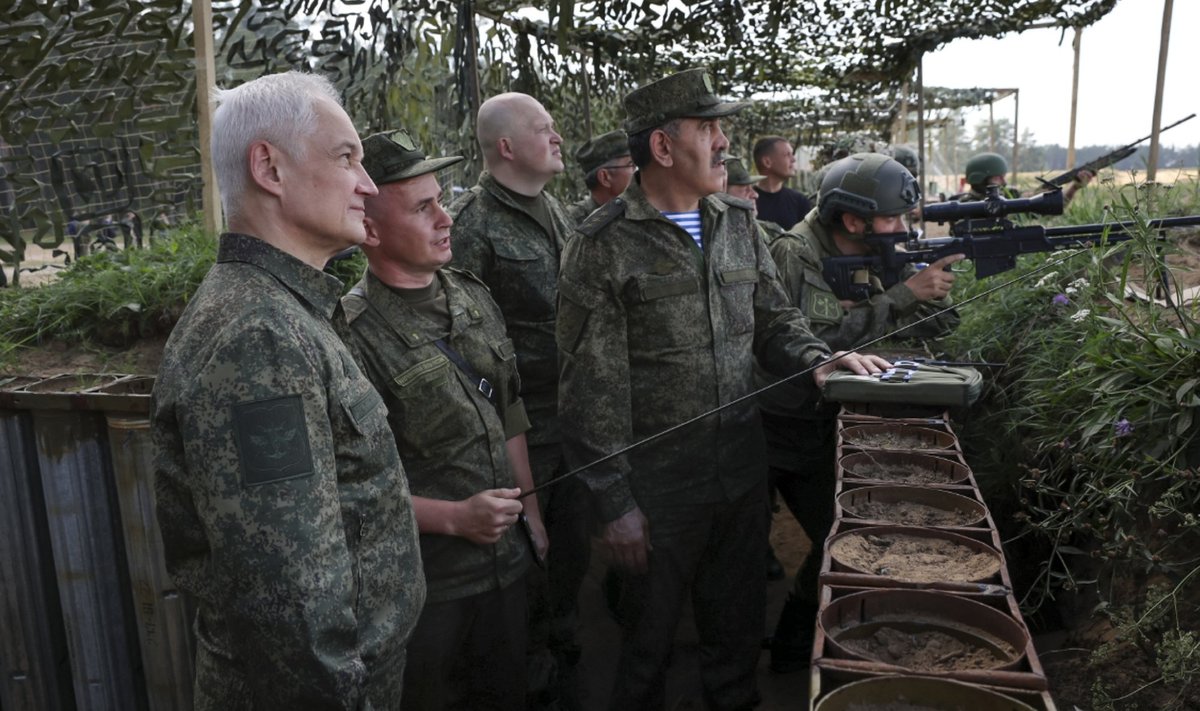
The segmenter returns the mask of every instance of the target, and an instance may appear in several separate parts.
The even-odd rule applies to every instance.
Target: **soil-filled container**
[[[870,661],[907,669],[918,673],[936,675],[973,671],[998,671],[1017,670],[1023,663],[1030,636],[1020,622],[1002,611],[981,603],[946,593],[912,590],[889,589],[858,592],[832,600],[820,613],[818,622],[826,638],[825,656]]]
[[[840,479],[856,481],[897,485],[930,486],[943,486],[967,484],[971,470],[963,464],[938,456],[908,452],[860,451],[842,457],[839,461]]]
[[[845,448],[896,451],[956,451],[957,439],[952,433],[932,428],[902,424],[889,423],[846,426],[840,431],[839,442]]]
[[[973,685],[946,679],[916,676],[900,676],[896,675],[862,679],[837,688],[822,698],[814,707],[814,711],[1034,711],[1034,707],[999,693]]]
[[[993,547],[979,541],[951,532],[937,529],[900,526],[877,526],[849,530],[832,536],[826,544],[832,570],[884,577],[910,583],[980,583],[994,580],[1003,566],[1003,555]]]
[[[948,491],[910,486],[898,486],[880,485],[849,490],[838,496],[837,502],[844,515],[859,519],[897,525],[931,527],[966,527],[975,526],[985,521],[987,516],[987,509],[981,502]]]

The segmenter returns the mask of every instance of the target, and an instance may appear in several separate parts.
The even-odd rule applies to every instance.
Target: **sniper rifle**
[[[1019,226],[1004,217],[1012,213],[1061,214],[1063,206],[1061,189],[1027,198],[1007,199],[1000,196],[999,186],[991,186],[987,197],[982,201],[933,203],[923,208],[925,220],[941,223],[951,222],[951,237],[924,238],[920,231],[868,235],[864,238],[871,248],[871,254],[823,258],[823,277],[839,300],[863,301],[871,297],[872,291],[869,274],[877,275],[885,289],[901,281],[907,264],[930,264],[950,255],[963,254],[974,263],[976,277],[987,277],[1015,268],[1017,255],[1088,247],[1131,240],[1139,222],[1100,223],[1046,228],[1040,225]],[[1155,230],[1200,225],[1200,215],[1148,220],[1146,226]]]
[[[1085,171],[1095,174],[1100,170],[1120,161],[1135,153],[1139,144],[1152,137],[1152,134],[1103,155],[1089,162],[1044,181],[1060,187],[1076,180],[1078,172]],[[1195,117],[1195,113],[1159,130],[1159,134],[1170,129]]]

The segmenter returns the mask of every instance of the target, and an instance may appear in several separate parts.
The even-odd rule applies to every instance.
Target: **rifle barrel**
[[[1100,234],[1106,231],[1113,232],[1125,232],[1142,224],[1135,221],[1128,221],[1124,222],[1102,223],[1053,227],[1045,228],[1046,237],[1065,236],[1077,236],[1083,234]],[[1146,226],[1151,229],[1166,229],[1200,225],[1200,215],[1187,216],[1170,218],[1162,218],[1146,221]]]

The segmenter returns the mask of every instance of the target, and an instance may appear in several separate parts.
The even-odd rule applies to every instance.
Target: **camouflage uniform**
[[[483,490],[516,487],[506,450],[506,441],[529,428],[521,401],[513,344],[505,332],[503,318],[484,285],[467,273],[445,268],[437,274],[450,314],[449,329],[423,316],[370,272],[343,301],[366,371],[384,396],[390,424],[414,495],[441,500],[462,501]],[[524,695],[525,649],[524,584],[518,585],[529,565],[528,545],[515,525],[496,544],[482,545],[457,536],[421,533],[420,541],[429,599],[409,648],[413,655],[405,679],[405,705],[415,708],[450,708],[449,697],[457,695],[476,708],[503,708]],[[440,337],[492,386],[495,405],[435,344]],[[467,621],[479,606],[498,605],[515,594],[519,604],[509,606],[504,619]],[[472,670],[469,679],[446,679],[462,662]],[[482,647],[486,658],[464,660]]]
[[[885,290],[872,274],[876,295],[845,310],[822,276],[822,259],[841,255],[828,228],[818,220],[818,209],[814,209],[790,231],[776,235],[769,246],[789,302],[804,311],[813,332],[833,350],[852,349],[951,305],[949,298],[920,303],[903,281],[916,273],[916,268],[908,264],[902,275],[902,281]],[[782,439],[792,446],[769,448],[772,468],[799,475],[820,490],[790,490],[796,488],[778,476],[779,491],[818,549],[832,523],[833,470],[833,410],[804,395],[812,390],[790,381],[759,396],[770,443]],[[959,318],[953,311],[903,332],[902,337],[915,339],[940,337],[957,326]],[[810,555],[797,577],[796,594],[814,603],[820,556]],[[761,368],[756,368],[756,384],[762,388],[777,380]],[[787,479],[796,484],[795,476]]]
[[[516,487],[505,447],[506,440],[527,431],[528,424],[520,398],[513,343],[506,334],[502,317],[484,285],[467,273],[445,268],[438,274],[451,314],[450,333],[420,315],[370,272],[343,301],[357,348],[362,355],[368,376],[380,388],[413,495],[451,501],[464,500],[485,489]],[[460,537],[421,533],[421,552],[427,583],[428,603],[443,602],[510,585],[527,570],[530,560],[526,545],[517,527],[511,527],[495,545],[479,545]],[[455,364],[434,344],[441,337],[494,387],[494,406]]]
[[[338,335],[347,331],[338,302],[341,283],[256,238],[231,233],[222,237],[218,258],[171,335],[155,387],[152,418],[156,452],[157,500],[167,565],[176,583],[198,599],[196,709],[333,708],[399,708],[404,649],[424,600],[425,588],[410,497],[380,398]]]
[[[564,254],[557,333],[561,372],[559,406],[568,466],[581,466],[750,392],[754,357],[782,375],[810,366],[829,352],[809,331],[801,313],[788,307],[747,202],[713,194],[701,200],[703,254],[689,235],[650,204],[636,179],[623,194],[586,220]],[[764,580],[766,489],[764,444],[755,405],[745,402],[583,472],[602,521],[613,521],[638,506],[649,520],[650,545],[645,610],[624,643],[612,708],[646,708],[661,700],[663,677],[687,587],[691,585],[696,624],[700,628],[705,694],[711,708],[750,707],[756,700],[754,673],[765,620],[765,587],[746,582]]]
[[[557,281],[561,252],[574,227],[555,198],[544,192],[555,231],[549,235],[534,217],[517,205],[490,174],[484,173],[476,186],[458,198],[448,209],[455,223],[452,229],[454,252],[453,264],[478,276],[490,289],[505,318],[509,334],[515,345],[522,386],[522,396],[533,426],[527,436],[531,449],[540,445],[558,444],[560,440],[555,414],[557,395],[557,366],[554,339]],[[535,469],[535,477],[546,474]]]
[[[488,286],[502,313],[515,346],[522,396],[532,427],[526,434],[531,468],[535,484],[543,483],[561,471],[562,457],[557,411],[558,370],[554,336],[558,276],[561,253],[575,226],[555,198],[543,191],[553,226],[551,235],[505,191],[491,175],[484,172],[476,185],[447,208],[452,218],[453,264],[476,275]],[[538,495],[550,545],[546,561],[547,575],[531,575],[532,601],[531,620],[544,620],[547,627],[534,629],[530,645],[536,649],[549,645],[561,667],[578,660],[576,597],[588,566],[590,551],[590,526],[583,507],[585,493],[579,482],[567,481]],[[538,608],[542,603],[550,607],[548,611]]]
[[[578,225],[600,206],[592,196],[590,195],[577,202],[572,204],[566,208],[568,217],[573,225]]]

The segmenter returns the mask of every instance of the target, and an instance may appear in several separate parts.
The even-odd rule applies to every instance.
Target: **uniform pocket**
[[[541,256],[533,246],[518,240],[504,239],[493,240],[493,247],[498,258],[513,261],[533,261],[538,260]]]
[[[759,274],[755,267],[743,267],[719,271],[717,275],[721,296],[728,315],[731,333],[746,333],[754,330],[754,295],[758,280]]]
[[[392,378],[392,392],[399,398],[403,399],[424,396],[444,386],[449,380],[451,363],[447,358],[439,354],[419,362],[411,366]]]

